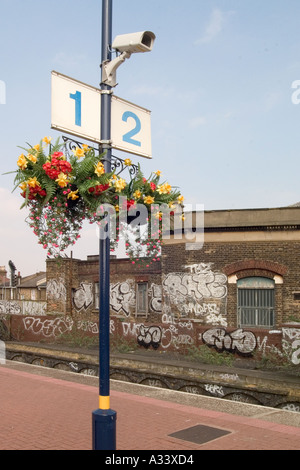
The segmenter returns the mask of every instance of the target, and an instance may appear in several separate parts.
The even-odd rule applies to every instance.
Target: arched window
[[[238,320],[239,326],[244,327],[248,326],[257,327],[271,327],[275,325],[275,280],[263,277],[248,277],[237,280],[238,294]]]

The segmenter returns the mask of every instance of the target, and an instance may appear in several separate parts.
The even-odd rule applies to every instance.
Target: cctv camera
[[[148,52],[152,50],[155,38],[155,34],[149,31],[145,31],[141,32],[133,33],[121,35],[116,36],[112,44],[112,48],[120,52],[126,52],[130,54],[134,53],[143,52]]]
[[[112,48],[121,53],[113,60],[109,61],[105,61],[102,65],[102,83],[113,87],[117,85],[116,78],[116,71],[118,68],[125,60],[130,58],[132,53],[144,52],[148,52],[152,50],[155,38],[155,34],[149,31],[127,34],[116,36],[112,44]]]

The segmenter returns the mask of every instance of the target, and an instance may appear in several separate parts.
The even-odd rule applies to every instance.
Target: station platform
[[[117,414],[117,445],[115,456],[127,450],[127,455],[134,455],[140,451],[166,451],[174,455],[188,452],[196,458],[199,450],[300,450],[300,413],[265,407],[170,390],[111,380],[111,407]],[[7,360],[0,368],[0,450],[92,450],[92,412],[98,408],[98,393],[99,383],[96,377]]]

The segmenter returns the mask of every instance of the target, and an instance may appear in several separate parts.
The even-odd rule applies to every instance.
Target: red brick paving
[[[253,418],[237,416],[221,412],[198,408],[112,390],[111,395],[111,408],[117,412],[117,450],[171,450],[175,451],[204,450],[300,450],[300,427],[288,426]],[[98,387],[26,372],[5,367],[0,367],[0,450],[90,450],[92,443],[92,411],[98,408]],[[230,434],[201,445],[170,437],[171,433],[197,425],[201,424],[230,431]]]

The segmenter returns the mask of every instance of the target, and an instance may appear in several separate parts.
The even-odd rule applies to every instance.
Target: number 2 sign
[[[51,127],[58,130],[95,142],[100,143],[101,115],[101,90],[70,78],[57,72],[52,72],[52,77],[51,86],[52,90],[51,97]],[[151,114],[149,110],[135,105],[112,94],[111,125],[111,139],[113,148],[148,158],[152,158],[151,139]]]

